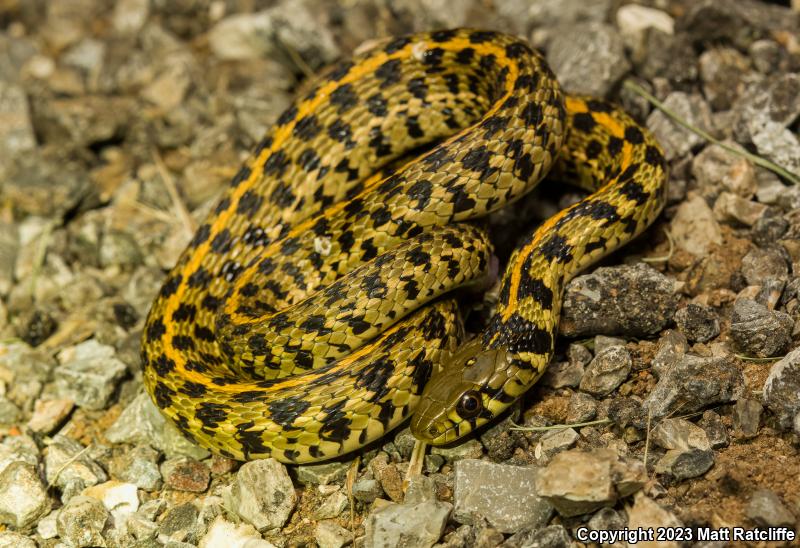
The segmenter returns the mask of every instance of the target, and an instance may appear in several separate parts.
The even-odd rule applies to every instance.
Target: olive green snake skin
[[[148,315],[142,339],[144,385],[161,411],[191,440],[235,460],[273,457],[284,462],[312,462],[343,455],[382,436],[411,416],[411,430],[419,439],[440,445],[457,439],[497,416],[536,382],[553,353],[564,284],[576,273],[638,235],[657,217],[665,202],[666,173],[663,155],[651,135],[617,107],[601,101],[565,96],[542,58],[517,38],[492,32],[461,29],[412,35],[388,40],[324,72],[305,96],[297,98],[255,149],[170,272]],[[517,200],[537,184],[554,166],[560,174],[593,193],[548,220],[518,246],[504,274],[497,308],[482,334],[463,345],[453,289],[484,284],[493,249],[484,230],[470,223]]]

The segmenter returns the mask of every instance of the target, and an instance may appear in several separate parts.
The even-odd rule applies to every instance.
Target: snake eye
[[[460,417],[468,419],[474,417],[482,410],[483,406],[481,398],[479,393],[475,391],[469,391],[462,395],[460,400],[457,405],[456,410]]]

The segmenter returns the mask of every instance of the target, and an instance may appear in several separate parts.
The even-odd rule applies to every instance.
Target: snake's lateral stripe
[[[148,316],[141,344],[145,386],[160,409],[190,438],[226,456],[243,460],[271,456],[286,462],[312,462],[347,453],[376,439],[411,415],[425,389],[424,404],[411,423],[416,435],[438,443],[454,439],[490,419],[529,387],[542,372],[552,352],[563,285],[576,271],[639,234],[664,207],[664,160],[654,140],[622,112],[604,103],[564,96],[542,58],[517,38],[491,32],[459,29],[395,38],[327,71],[305,97],[298,98],[259,145],[171,271]],[[483,231],[465,222],[498,209],[525,194],[548,172],[560,152],[559,170],[597,192],[546,222],[516,251],[505,275],[498,310],[483,335],[460,350],[456,304],[440,296],[458,287],[482,282],[492,250]],[[436,142],[441,143],[398,169],[392,168],[410,152]],[[453,383],[437,371],[448,360]]]

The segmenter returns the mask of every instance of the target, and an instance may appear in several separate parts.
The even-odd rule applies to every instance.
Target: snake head
[[[426,385],[410,425],[411,431],[416,438],[433,445],[441,445],[453,442],[491,420],[511,403],[496,399],[496,394],[502,393],[502,386],[509,362],[508,353],[502,349],[486,349],[479,337],[464,345],[454,354],[444,359],[443,367],[433,375]]]

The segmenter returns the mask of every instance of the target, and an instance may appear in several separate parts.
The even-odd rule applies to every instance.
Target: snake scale
[[[665,202],[666,170],[663,154],[652,136],[617,107],[602,101],[564,95],[542,57],[519,39],[495,32],[460,29],[395,37],[328,69],[283,113],[234,178],[169,274],[152,306],[141,338],[144,385],[158,407],[189,439],[235,460],[272,457],[287,463],[320,461],[350,452],[384,435],[410,416],[413,435],[434,444],[451,442],[494,418],[537,381],[553,353],[564,284],[576,273],[641,233],[657,217]],[[547,220],[516,249],[503,276],[496,310],[482,333],[464,345],[453,289],[485,285],[493,250],[484,230],[471,222],[520,198],[552,169],[593,193]]]

